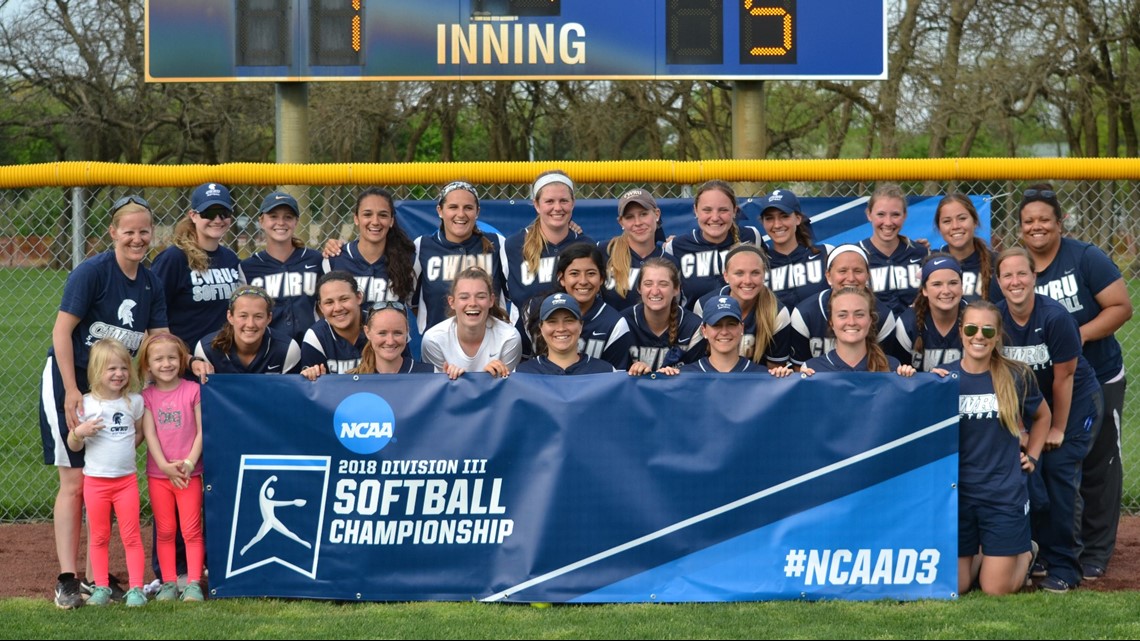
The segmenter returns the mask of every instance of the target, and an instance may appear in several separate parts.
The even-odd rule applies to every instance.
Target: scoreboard
[[[148,81],[236,81],[572,79],[881,79],[887,77],[886,0],[146,0],[146,76]]]

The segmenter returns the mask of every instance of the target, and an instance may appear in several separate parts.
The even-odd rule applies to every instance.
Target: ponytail
[[[606,272],[608,278],[612,278],[615,284],[615,292],[624,299],[630,291],[629,284],[629,277],[632,266],[629,243],[624,233],[611,239],[607,245],[607,253],[609,257],[609,263]]]

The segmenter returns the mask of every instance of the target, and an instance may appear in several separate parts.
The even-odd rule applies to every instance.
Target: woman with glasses
[[[913,366],[920,371],[929,371],[960,359],[962,355],[962,344],[959,331],[959,319],[963,306],[963,270],[960,264],[949,254],[936,253],[931,255],[922,268],[919,292],[912,306],[906,309],[898,320],[893,342],[887,348],[902,362]]]
[[[420,333],[448,318],[449,307],[447,301],[451,285],[458,273],[467,267],[478,266],[492,276],[495,294],[501,301],[505,291],[504,267],[505,262],[504,237],[497,233],[484,233],[476,223],[480,212],[479,199],[474,186],[464,181],[455,181],[445,186],[439,194],[436,211],[440,219],[439,230],[415,239],[416,253],[414,267],[417,284],[415,299],[417,323]]]
[[[363,315],[362,310],[363,296],[356,278],[348,271],[336,270],[325,274],[317,282],[317,299],[321,318],[307,331],[301,347],[301,374],[312,380],[326,373],[343,374],[359,366],[362,352],[367,344],[367,339],[363,331]]]
[[[274,298],[274,311],[270,327],[300,342],[308,328],[317,320],[316,307],[316,282],[323,272],[323,258],[318,251],[305,247],[304,242],[295,235],[300,215],[298,201],[286,192],[273,192],[264,199],[260,208],[259,223],[265,238],[265,248],[241,262],[241,268],[249,283],[263,288]]]
[[[959,513],[958,592],[964,595],[976,581],[984,592],[995,595],[1016,593],[1023,587],[1034,557],[1025,475],[1036,471],[1051,420],[1049,406],[1044,402],[1033,373],[1023,363],[1004,356],[1002,315],[993,304],[981,299],[970,304],[963,312],[960,339],[963,345],[962,360],[947,367],[959,377]]]
[[[204,383],[209,373],[233,374],[288,374],[298,372],[302,353],[296,342],[286,335],[270,328],[274,304],[272,297],[262,288],[244,284],[236,289],[229,302],[225,325],[218,331],[207,335],[197,344],[191,369]]]
[[[941,199],[935,211],[935,224],[946,244],[940,250],[949,254],[961,265],[963,298],[967,303],[980,299],[995,302],[1001,300],[1001,293],[994,265],[996,254],[986,242],[975,235],[980,222],[979,214],[970,198],[962,193],[950,193]]]
[[[469,267],[458,274],[453,282],[448,301],[452,314],[450,318],[428,329],[423,336],[422,347],[423,360],[433,366],[437,372],[444,372],[453,380],[470,371],[490,373],[493,377],[505,377],[515,370],[521,358],[521,338],[514,326],[507,321],[507,314],[499,305],[493,290],[491,275],[479,267]]]
[[[65,441],[81,420],[83,395],[90,392],[87,370],[90,345],[100,338],[113,337],[133,354],[137,352],[146,333],[157,334],[168,330],[167,308],[161,280],[143,265],[150,247],[153,233],[152,213],[146,201],[136,196],[127,196],[112,204],[109,231],[113,249],[85,260],[68,277],[52,331],[52,342],[43,374],[40,402],[40,424],[45,464],[57,466],[60,486],[54,505],[55,544],[60,570],[55,592],[55,603],[59,608],[72,609],[83,605],[77,567],[83,504],[83,453],[70,451]]]
[[[1094,371],[1081,353],[1081,335],[1075,320],[1061,304],[1046,296],[1036,293],[1036,264],[1025,248],[1016,247],[1002,251],[997,260],[999,281],[1005,300],[997,304],[1008,341],[1004,348],[1004,355],[1027,364],[1033,370],[1042,393],[1051,411],[1051,422],[1041,459],[1040,479],[1047,497],[1047,506],[1031,488],[1034,535],[1041,547],[1042,570],[1034,573],[1045,575],[1038,587],[1061,594],[1080,584],[1082,573],[1078,556],[1080,547],[1078,515],[1082,463],[1091,442],[1100,428],[1102,399]]]
[[[1104,395],[1104,421],[1084,461],[1081,493],[1084,503],[1081,532],[1083,544],[1081,559],[1083,579],[1095,580],[1104,575],[1114,550],[1121,506],[1123,474],[1119,441],[1126,385],[1122,349],[1114,334],[1132,317],[1133,309],[1121,272],[1105,252],[1093,245],[1063,235],[1064,214],[1052,185],[1043,182],[1025,190],[1019,209],[1022,243],[1032,256],[1037,267],[1037,289],[1063,305],[1078,323],[1084,356],[1094,369]]]
[[[170,331],[190,346],[196,345],[206,334],[219,330],[226,321],[230,298],[237,287],[245,281],[237,254],[221,243],[233,223],[233,201],[228,188],[216,183],[199,185],[192,193],[190,210],[174,227],[172,244],[155,257],[152,268],[162,281],[170,323]]]

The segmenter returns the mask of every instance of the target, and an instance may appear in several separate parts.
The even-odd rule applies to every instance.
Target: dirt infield
[[[0,525],[0,575],[4,576],[0,584],[0,598],[17,597],[35,597],[50,598],[58,571],[54,548],[52,527],[50,523]],[[1124,516],[1121,522],[1116,553],[1105,577],[1095,582],[1085,582],[1081,588],[1101,591],[1140,590],[1140,516]],[[111,547],[111,572],[126,579],[125,563],[116,530]],[[153,579],[149,567],[152,536],[150,526],[144,526],[142,532],[148,560],[147,581]]]

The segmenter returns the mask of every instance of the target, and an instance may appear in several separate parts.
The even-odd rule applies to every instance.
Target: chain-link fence
[[[49,519],[58,482],[54,468],[42,464],[37,412],[39,381],[63,284],[74,260],[108,249],[109,204],[124,193],[140,193],[150,202],[156,215],[155,252],[167,244],[175,221],[189,208],[189,189],[166,188],[74,188],[46,187],[0,190],[0,294],[5,312],[0,319],[0,349],[6,361],[0,368],[0,383],[4,401],[0,406],[0,521]],[[1140,286],[1140,280],[1133,277],[1137,226],[1140,221],[1140,195],[1129,181],[1070,181],[1053,183],[1068,216],[1067,229],[1072,236],[1095,243],[1110,254],[1125,275],[1130,291]],[[352,238],[352,206],[362,186],[297,187],[305,213],[299,232],[311,246],[319,246],[328,237]],[[952,191],[991,196],[993,240],[997,249],[1017,242],[1016,208],[1025,183],[1010,181],[951,183],[928,182],[903,184],[908,193],[933,195]],[[238,215],[229,244],[244,257],[258,247],[256,212],[262,199],[273,187],[237,185],[232,186]],[[1124,507],[1132,512],[1140,509],[1140,480],[1134,465],[1140,457],[1140,437],[1129,427],[1140,413],[1140,403],[1135,392],[1127,399],[1122,434],[1125,469]],[[874,189],[873,183],[808,182],[787,184],[752,183],[737,192],[743,199],[779,187],[789,188],[802,196],[866,196]],[[649,187],[660,198],[690,198],[693,186],[677,184],[596,184],[579,185],[578,198],[615,198],[630,186]],[[1124,347],[1126,368],[1135,371],[1133,360],[1140,356],[1140,325],[1131,322],[1116,334]],[[481,195],[484,200],[528,200],[531,185],[486,185]],[[432,199],[437,192],[436,186],[408,185],[393,188],[398,199]]]

